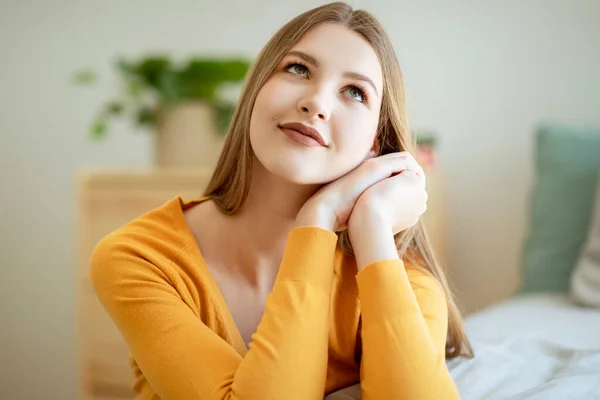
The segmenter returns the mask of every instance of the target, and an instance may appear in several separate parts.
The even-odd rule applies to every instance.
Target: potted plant
[[[192,57],[181,63],[177,63],[167,56],[159,55],[152,55],[133,61],[121,58],[117,60],[116,65],[120,86],[120,92],[116,97],[105,102],[99,109],[90,127],[90,134],[93,139],[100,140],[108,136],[110,121],[115,118],[131,118],[137,126],[154,131],[156,135],[156,147],[155,160],[158,167],[190,167],[206,165],[212,165],[218,157],[234,107],[234,102],[225,100],[221,89],[227,84],[237,84],[243,80],[249,67],[249,62],[242,59],[225,59],[198,57]],[[80,70],[75,75],[75,82],[80,85],[90,85],[99,79],[93,70]]]
[[[436,148],[438,140],[434,132],[430,131],[418,131],[414,132],[417,149],[416,159],[423,168],[430,168],[435,166],[436,160]]]

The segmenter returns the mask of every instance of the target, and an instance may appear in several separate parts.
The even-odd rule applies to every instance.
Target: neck
[[[227,265],[232,266],[250,282],[262,287],[270,288],[277,274],[289,233],[294,227],[296,216],[304,204],[318,189],[320,185],[302,185],[291,183],[272,174],[268,171],[255,159],[253,163],[253,172],[250,190],[242,208],[235,215],[226,217],[213,208],[211,225],[215,227],[213,239],[219,238],[220,243],[226,242],[231,244],[221,255]]]
[[[294,225],[297,214],[305,203],[318,189],[320,185],[299,185],[282,179],[265,170],[258,160],[254,158],[252,180],[248,196],[240,212],[231,219],[232,226],[241,235],[250,248],[258,252],[267,254],[272,250],[279,253],[276,249],[284,246],[288,234]]]

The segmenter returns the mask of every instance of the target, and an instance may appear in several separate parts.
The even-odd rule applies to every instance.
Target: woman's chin
[[[264,154],[265,157],[256,157],[261,166],[268,172],[282,180],[299,185],[321,185],[329,183],[339,178],[349,171],[338,168],[333,168],[331,160],[326,160],[320,157],[301,155],[283,151],[279,152],[272,152],[268,154]],[[340,166],[339,163],[332,163]]]
[[[319,168],[320,162],[312,155],[303,154],[299,152],[273,146],[267,152],[255,151],[255,157],[265,170],[281,179],[298,184],[315,184],[323,174],[323,168]]]
[[[278,178],[288,182],[300,185],[320,185],[331,182],[336,179],[341,175],[340,171],[332,171],[331,164],[331,160],[327,160],[327,154],[322,154],[300,151],[282,146],[272,146],[266,151],[260,150],[267,150],[263,148],[255,149],[254,154],[256,159],[265,170]]]
[[[294,163],[285,162],[274,165],[266,169],[279,178],[288,182],[300,185],[312,185],[321,183],[317,174],[314,168],[306,168],[306,165],[297,165]]]

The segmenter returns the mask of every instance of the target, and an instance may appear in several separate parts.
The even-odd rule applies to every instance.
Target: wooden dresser
[[[78,204],[77,233],[79,266],[78,273],[78,324],[80,380],[80,399],[91,400],[104,400],[133,399],[132,387],[133,377],[128,360],[128,349],[120,334],[95,296],[89,280],[89,257],[96,243],[108,233],[176,196],[189,198],[201,195],[210,177],[210,170],[183,171],[96,171],[82,172],[78,178]],[[441,262],[445,263],[446,255],[444,241],[444,197],[441,176],[434,171],[428,171],[428,191],[429,195],[428,210],[423,218],[428,229],[429,236]]]

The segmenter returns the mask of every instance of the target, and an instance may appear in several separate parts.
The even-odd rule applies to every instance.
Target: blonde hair
[[[251,115],[258,93],[287,52],[312,28],[323,23],[333,23],[340,24],[363,36],[370,44],[376,53],[382,67],[384,87],[377,136],[380,142],[380,154],[402,151],[408,151],[414,154],[415,144],[410,140],[411,136],[405,113],[405,98],[401,71],[392,44],[382,27],[372,15],[363,10],[353,10],[347,3],[335,2],[308,11],[291,20],[276,33],[261,51],[248,74],[219,159],[212,177],[205,192],[225,214],[232,215],[240,210],[249,192],[252,169],[252,151],[249,138],[249,128]],[[435,258],[422,223],[418,224],[396,235],[395,240],[399,256],[407,262],[433,276],[445,291],[448,307],[448,333],[446,345],[446,358],[473,357],[473,351],[463,328],[461,315],[449,288],[444,272]],[[353,255],[353,251],[347,231],[339,233],[341,246],[345,253]]]

